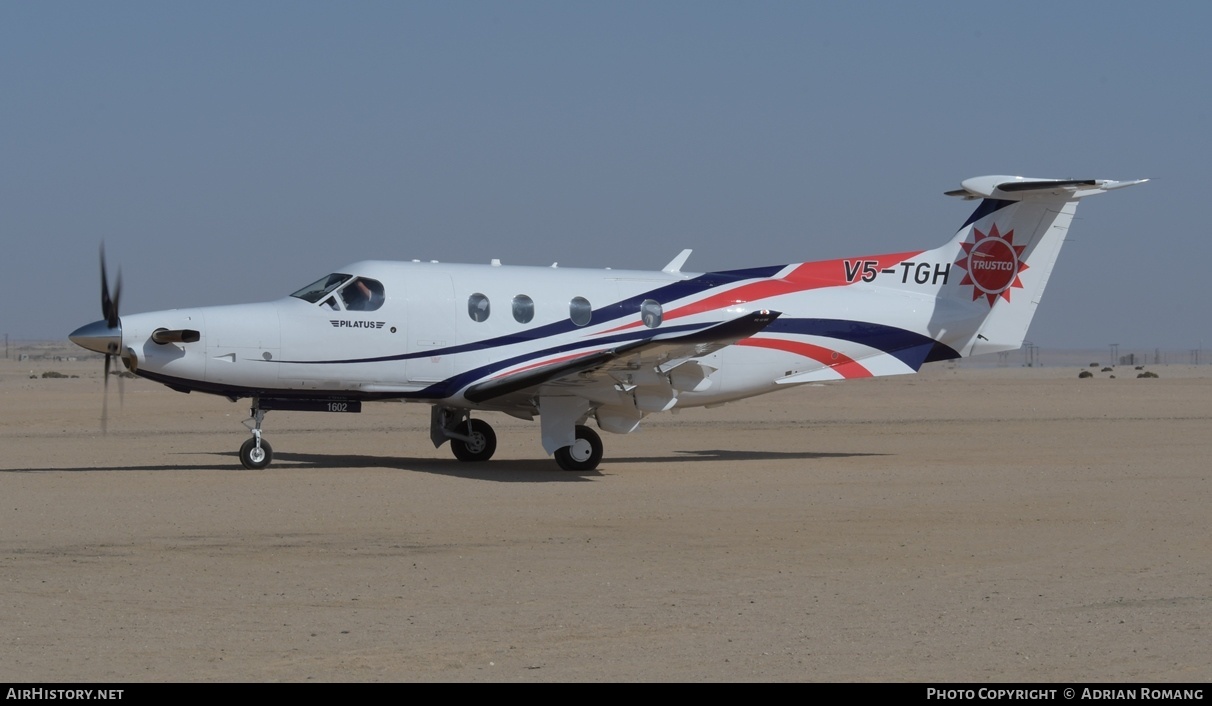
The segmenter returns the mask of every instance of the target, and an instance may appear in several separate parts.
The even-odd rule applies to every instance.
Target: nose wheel
[[[254,438],[249,438],[242,445],[239,451],[240,461],[245,468],[251,470],[259,470],[268,466],[272,459],[272,449],[268,442],[262,439]]]

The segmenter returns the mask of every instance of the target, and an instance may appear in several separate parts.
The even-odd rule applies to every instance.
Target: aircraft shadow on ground
[[[713,450],[697,450],[673,451],[674,456],[626,457],[611,457],[605,462],[654,463],[683,462],[692,460],[737,462],[746,461],[775,460],[807,460],[877,456],[882,456],[887,454],[871,453],[790,452],[767,451],[732,450],[711,449]]]
[[[278,463],[289,464],[296,468],[329,469],[355,469],[374,468],[395,469],[403,471],[429,473],[451,477],[502,482],[558,482],[579,481],[602,475],[598,470],[582,472],[571,472],[560,470],[553,459],[494,460],[481,463],[464,463],[453,458],[445,459],[376,456],[355,454],[325,454],[277,453],[274,458],[276,468]]]
[[[604,476],[602,467],[594,471],[572,472],[560,470],[552,459],[495,460],[483,463],[465,463],[452,459],[441,459],[339,454],[276,453],[270,470],[313,469],[352,469],[381,468],[443,475],[451,477],[502,482],[577,482]],[[843,453],[718,450],[673,451],[670,455],[639,457],[618,457],[605,459],[602,466],[608,471],[611,464],[628,463],[683,463],[688,461],[729,462],[804,460],[874,456],[885,455],[873,453]],[[0,473],[156,471],[227,471],[245,473],[258,473],[241,468],[235,452],[176,453],[172,456],[220,456],[232,460],[219,462],[191,463],[187,462],[134,465],[61,467],[25,469],[0,469]]]

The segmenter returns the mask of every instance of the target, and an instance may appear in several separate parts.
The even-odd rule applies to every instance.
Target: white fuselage
[[[270,302],[164,311],[122,316],[123,344],[135,355],[137,372],[180,389],[192,389],[238,397],[271,394],[396,398],[486,408],[459,398],[460,391],[478,378],[605,346],[624,337],[648,332],[637,313],[621,314],[619,303],[697,277],[683,273],[461,265],[402,262],[362,262],[342,271],[384,283],[384,303],[374,311],[347,310],[291,297]],[[682,392],[678,404],[699,406],[773,390],[774,380],[788,371],[793,354],[754,347],[734,347],[711,354],[700,362],[714,369],[711,385],[702,392]],[[710,310],[665,321],[662,326],[695,326],[759,308],[759,303],[735,302],[724,311]],[[158,344],[151,340],[152,331],[163,328],[199,330],[198,342]],[[572,322],[569,303],[578,298],[589,302],[589,322],[581,327]],[[469,313],[469,298],[481,294],[489,309],[475,318]],[[525,307],[515,317],[514,302],[523,296],[534,306],[529,321]]]

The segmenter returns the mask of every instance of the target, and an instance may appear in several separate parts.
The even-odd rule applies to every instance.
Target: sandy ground
[[[0,681],[102,681],[643,681],[1204,682],[1212,679],[1212,441],[1212,367],[1159,366],[1160,379],[1137,379],[1129,368],[1079,381],[1076,368],[930,369],[917,376],[806,387],[717,408],[656,416],[631,436],[605,435],[606,459],[596,473],[562,473],[539,449],[537,425],[490,414],[501,441],[496,459],[485,465],[462,465],[427,442],[427,406],[371,404],[361,416],[271,412],[266,423],[276,462],[263,472],[242,471],[236,456],[247,408],[220,398],[175,393],[145,380],[126,380],[122,407],[112,384],[108,435],[100,435],[101,363],[2,362],[0,395]],[[79,379],[29,379],[51,368]]]

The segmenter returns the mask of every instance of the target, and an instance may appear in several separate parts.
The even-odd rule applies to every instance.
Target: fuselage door
[[[409,272],[406,285],[408,313],[407,324],[407,351],[410,355],[421,354],[407,359],[405,368],[408,382],[438,382],[453,376],[453,357],[440,352],[444,349],[455,345],[455,303],[453,283],[450,275],[421,267]]]

